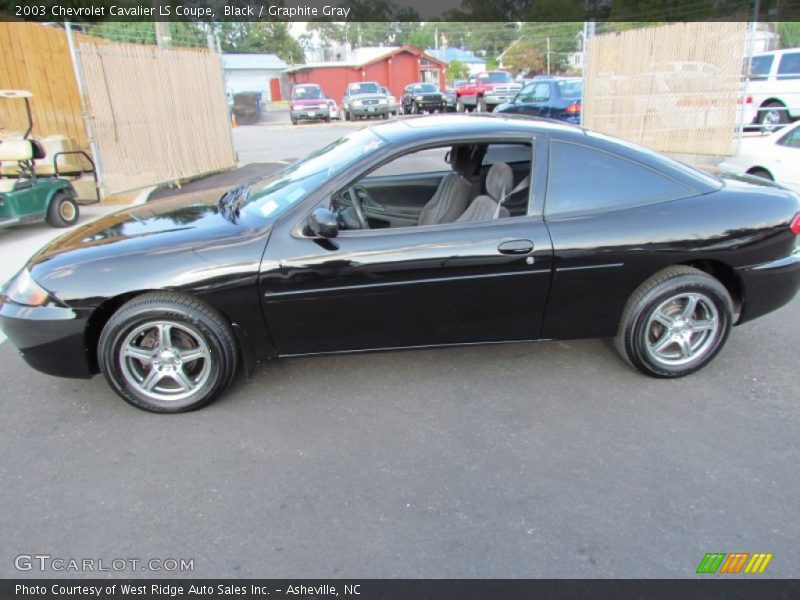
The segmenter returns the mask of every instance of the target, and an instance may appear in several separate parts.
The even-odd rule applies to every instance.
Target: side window
[[[398,176],[416,174],[437,173],[452,170],[449,164],[446,160],[449,148],[434,148],[419,151],[399,157],[373,171],[368,177]]]
[[[531,102],[533,98],[533,94],[534,84],[529,84],[522,89],[518,92],[517,101],[520,102]]]
[[[800,79],[800,52],[796,52],[792,53],[787,53],[782,56],[778,68],[777,75],[778,79]]]
[[[800,148],[800,128],[795,128],[784,136],[778,141],[778,144],[788,147],[795,148]]]
[[[762,55],[760,56],[754,56],[751,61],[751,71],[750,75],[751,79],[764,79],[768,78],[772,65],[774,59],[773,55]]]
[[[693,190],[680,182],[638,163],[604,151],[573,143],[555,141],[551,144],[546,203],[546,214],[551,215],[561,215],[627,207],[676,199],[691,195]]]
[[[550,83],[539,83],[535,85],[533,92],[533,102],[541,102],[549,100],[550,96]]]

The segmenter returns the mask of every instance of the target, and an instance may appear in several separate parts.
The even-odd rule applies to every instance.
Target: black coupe
[[[32,367],[57,376],[89,377],[101,370],[114,390],[132,405],[158,412],[180,412],[208,404],[227,388],[240,368],[248,375],[259,360],[295,355],[530,340],[615,336],[620,354],[639,371],[659,377],[684,376],[704,366],[722,349],[732,325],[752,320],[791,301],[800,286],[800,199],[793,193],[763,181],[720,180],[642,148],[567,124],[497,115],[444,115],[404,119],[361,129],[264,178],[228,191],[152,203],[123,211],[76,228],[39,251],[1,292],[0,325]]]

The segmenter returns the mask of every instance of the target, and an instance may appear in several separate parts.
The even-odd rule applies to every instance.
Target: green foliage
[[[545,62],[543,54],[535,45],[528,41],[524,40],[519,40],[508,48],[503,58],[503,65],[512,70],[513,74],[521,73],[525,75],[532,73],[542,72]]]
[[[778,24],[781,48],[791,48],[800,47],[800,22],[785,21]]]
[[[533,23],[527,22],[522,25],[519,38],[534,46],[545,58],[545,66],[547,61],[548,37],[550,44],[550,65],[551,73],[563,71],[567,66],[568,55],[578,50],[579,46],[580,33],[584,24],[576,22],[545,22]]]
[[[303,49],[297,39],[291,35],[288,22],[231,22],[216,24],[217,32],[220,36],[223,52],[242,53],[274,53],[288,63],[304,63]]]
[[[448,79],[454,80],[457,79],[465,79],[469,77],[469,67],[460,60],[455,59],[449,62],[447,72]]]

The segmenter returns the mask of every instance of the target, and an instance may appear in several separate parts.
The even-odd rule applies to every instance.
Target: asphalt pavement
[[[692,577],[705,552],[773,552],[765,577],[798,577],[798,499],[800,495],[797,382],[800,300],[780,311],[735,330],[722,354],[704,371],[677,381],[649,379],[630,370],[604,340],[518,344],[281,360],[260,367],[250,382],[239,381],[223,399],[201,411],[175,416],[152,415],[126,405],[109,391],[101,377],[88,381],[60,380],[29,370],[8,343],[0,346],[1,419],[0,424],[0,576],[43,576],[36,572],[16,572],[12,563],[17,554],[45,553],[62,558],[193,558],[196,577]]]

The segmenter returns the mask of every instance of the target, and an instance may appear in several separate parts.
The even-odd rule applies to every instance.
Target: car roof
[[[787,48],[785,49],[768,51],[755,53],[752,55],[753,57],[762,56],[780,56],[787,53],[796,53],[800,52],[800,47],[796,47],[794,48]]]

